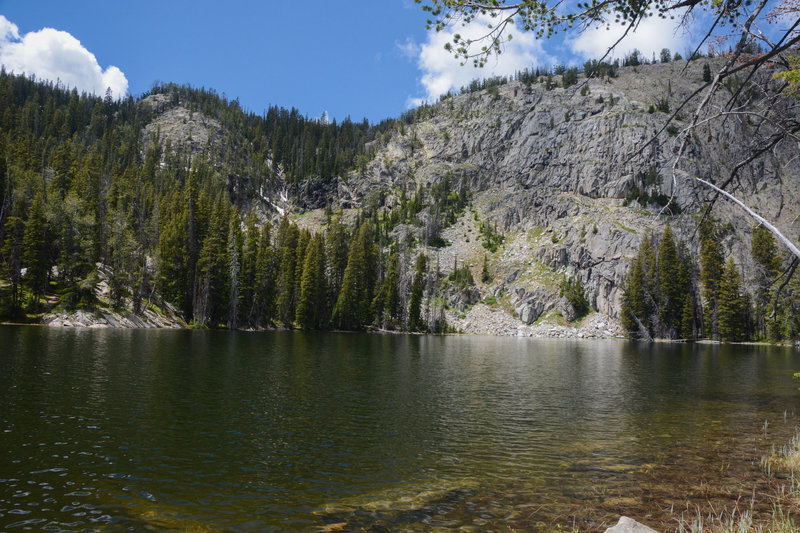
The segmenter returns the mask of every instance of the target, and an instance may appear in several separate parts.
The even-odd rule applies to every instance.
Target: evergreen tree
[[[46,230],[46,223],[42,195],[38,191],[34,196],[25,226],[22,245],[22,263],[27,270],[25,276],[26,284],[31,292],[33,308],[39,310],[39,299],[44,293],[46,287],[49,268],[47,261]]]
[[[702,291],[704,314],[704,324],[705,336],[710,338],[715,336],[718,331],[718,301],[720,286],[720,281],[724,267],[722,249],[720,242],[720,236],[713,218],[709,217],[700,227],[700,263],[701,267],[700,280],[702,287]]]
[[[262,230],[256,262],[255,292],[251,314],[251,323],[256,326],[270,324],[274,321],[277,293],[278,259],[270,240],[271,227],[268,222]]]
[[[744,312],[741,288],[741,280],[738,268],[730,256],[724,267],[719,284],[718,301],[718,327],[721,340],[726,341],[734,341],[743,339],[744,330],[742,318]]]
[[[649,236],[645,236],[642,242],[632,268],[629,272],[624,286],[621,319],[624,328],[631,335],[651,336],[652,318],[656,310],[651,285],[652,278],[649,273],[653,262],[653,251]]]
[[[660,303],[659,315],[661,327],[660,336],[671,338],[675,337],[681,328],[680,322],[684,305],[685,282],[681,270],[682,264],[679,258],[672,231],[668,223],[660,241],[658,256],[658,272]]]
[[[347,264],[342,283],[342,287],[333,310],[333,323],[338,329],[353,330],[361,329],[371,322],[372,308],[377,262],[377,250],[372,238],[372,233],[369,222],[363,222],[353,243],[350,247]]]
[[[304,329],[319,329],[324,321],[325,309],[320,305],[324,298],[326,288],[324,270],[325,265],[324,256],[324,243],[321,236],[314,235],[309,242],[305,256],[300,290],[295,319],[295,324]]]
[[[19,286],[21,278],[22,258],[22,245],[25,228],[25,224],[21,218],[15,215],[7,216],[4,228],[4,239],[2,251],[2,274],[4,279],[8,280],[10,287],[10,307],[9,311],[12,316],[16,314],[19,307]]]
[[[400,317],[400,306],[399,283],[400,279],[399,262],[399,255],[395,250],[390,255],[387,273],[379,291],[377,293],[374,300],[373,305],[376,323],[384,328],[395,327]]]
[[[711,72],[710,67],[708,63],[705,63],[703,66],[702,73],[702,77],[703,81],[707,83],[711,82]]]
[[[227,237],[229,233],[229,224],[230,216],[228,212],[227,204],[220,195],[215,203],[209,226],[209,230],[203,242],[198,261],[198,277],[194,318],[201,325],[209,324],[213,327],[217,327],[221,322],[225,322],[230,301],[230,261],[228,255]]]
[[[329,282],[329,291],[328,298],[330,309],[335,304],[342,286],[343,279],[348,260],[348,251],[347,238],[344,229],[340,223],[339,217],[334,217],[327,229],[326,238],[326,243],[327,251],[326,255],[328,260],[327,275]]]
[[[772,280],[778,275],[780,268],[780,261],[778,257],[778,252],[774,237],[771,232],[762,226],[758,225],[752,229],[751,246],[751,254],[756,266],[753,276],[755,315],[754,328],[759,337],[763,338],[767,337],[767,316],[772,315],[773,323],[778,319],[778,313],[771,313],[772,302],[770,288]],[[773,324],[771,330],[775,331],[780,329]]]
[[[694,308],[691,294],[687,292],[684,298],[684,302],[681,315],[680,334],[683,339],[694,339],[695,337],[694,322],[695,324],[694,315]]]
[[[239,281],[239,295],[241,303],[239,315],[239,321],[253,327],[254,317],[254,305],[256,298],[256,283],[258,263],[258,257],[260,234],[254,212],[250,210],[245,219],[245,229],[242,242],[241,259],[241,271]]]
[[[422,331],[424,327],[424,323],[421,319],[421,307],[423,295],[424,283],[424,278],[426,270],[426,256],[421,252],[417,258],[415,272],[412,284],[411,293],[411,297],[409,307],[409,318],[408,331]]]
[[[177,193],[168,196],[162,203],[162,207],[158,246],[158,287],[164,298],[173,303],[183,311],[185,317],[192,317],[194,309],[194,299],[191,289],[187,294],[187,288],[192,286],[186,260],[188,256],[186,233],[186,214],[180,206],[181,198]]]
[[[296,310],[295,285],[295,276],[297,264],[297,252],[300,233],[296,225],[287,223],[286,227],[282,221],[279,231],[279,236],[283,233],[279,250],[281,259],[278,271],[279,278],[278,287],[279,294],[277,303],[280,320],[286,325],[291,325],[294,319]]]
[[[229,225],[227,259],[228,259],[228,278],[229,292],[227,318],[227,326],[230,330],[238,327],[239,323],[240,273],[240,250],[241,234],[238,216],[235,211],[231,215]]]

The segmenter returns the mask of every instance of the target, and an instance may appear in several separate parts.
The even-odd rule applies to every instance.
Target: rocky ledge
[[[599,313],[593,313],[580,320],[570,324],[561,323],[560,316],[556,314],[547,316],[539,322],[529,325],[516,318],[501,307],[490,306],[479,302],[466,312],[457,315],[455,311],[447,311],[447,324],[464,333],[503,336],[533,337],[540,338],[620,338],[624,336],[619,325],[607,317]]]
[[[127,311],[114,311],[106,309],[62,311],[45,314],[42,318],[42,323],[51,326],[99,328],[179,328],[186,327],[185,323],[172,313],[168,316],[149,309],[138,315]]]

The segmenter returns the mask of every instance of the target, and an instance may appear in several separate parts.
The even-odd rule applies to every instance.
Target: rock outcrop
[[[671,170],[680,138],[662,131],[669,114],[652,110],[653,104],[663,100],[673,109],[701,84],[703,60],[687,65],[680,62],[621,69],[618,78],[587,81],[588,90],[554,88],[510,82],[494,93],[483,91],[450,97],[420,113],[422,119],[397,131],[381,145],[366,171],[341,177],[349,193],[335,199],[342,208],[360,206],[366,199],[365,191],[383,191],[386,206],[394,204],[401,188],[411,195],[416,188],[434,185],[446,177],[465,184],[472,193],[472,213],[464,216],[496,227],[507,238],[498,252],[488,254],[496,275],[480,292],[509,299],[508,309],[525,325],[531,325],[545,313],[558,307],[563,316],[572,315],[559,299],[558,283],[567,278],[580,279],[592,308],[613,319],[619,319],[622,281],[643,237],[649,232],[659,234],[667,223],[695,254],[699,247],[695,233],[697,218],[710,193],[691,178],[701,176],[722,180],[751,147],[755,131],[745,118],[698,129],[672,178]],[[800,222],[791,206],[800,203],[800,168],[790,162],[797,156],[796,146],[780,146],[741,172],[736,194],[792,236],[800,232]],[[750,271],[749,234],[754,223],[734,206],[719,202],[714,213],[727,229],[724,245],[746,272]],[[476,231],[470,233],[464,221],[460,229],[445,235],[464,261],[479,266],[484,253]],[[674,195],[681,213],[665,216],[660,205],[640,199]],[[673,123],[678,130],[688,124],[687,115],[680,113]],[[447,248],[430,252],[448,257]],[[441,262],[446,272],[452,262],[445,259]],[[421,239],[425,228],[412,229]]]
[[[626,516],[622,516],[616,525],[606,529],[606,533],[657,533],[655,530],[636,521]]]

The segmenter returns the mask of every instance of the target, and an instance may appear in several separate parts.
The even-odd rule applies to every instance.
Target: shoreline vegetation
[[[773,446],[772,451],[761,458],[760,463],[768,492],[758,494],[754,486],[751,498],[743,500],[741,496],[735,500],[732,511],[723,510],[703,516],[700,512],[689,520],[682,517],[676,531],[683,533],[698,533],[706,531],[717,533],[742,533],[752,531],[768,533],[791,533],[797,531],[800,526],[797,519],[800,514],[800,433],[796,433],[789,443],[779,447]],[[771,515],[766,518],[755,510],[757,495],[759,500],[771,501]]]

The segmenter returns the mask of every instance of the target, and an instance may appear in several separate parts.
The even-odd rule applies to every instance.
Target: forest
[[[383,198],[369,200],[350,218],[326,205],[324,230],[301,229],[289,214],[266,213],[261,199],[283,190],[302,198],[310,182],[331,182],[338,175],[364,167],[374,156],[376,146],[426,113],[427,106],[376,125],[304,117],[295,109],[272,107],[258,116],[210,90],[160,83],[144,96],[116,101],[66,89],[57,84],[0,72],[0,316],[9,321],[35,321],[44,311],[88,309],[101,305],[138,312],[174,308],[188,326],[218,328],[378,329],[446,332],[444,291],[474,288],[471,270],[454,264],[449,276],[415,244],[438,248],[448,245],[440,233],[467,209],[472,195],[466,183],[449,172],[436,184],[401,190],[393,209],[380,209]],[[646,235],[625,280],[621,314],[622,325],[631,337],[779,341],[800,336],[797,279],[778,280],[786,266],[769,231],[753,228],[751,255],[757,271],[747,280],[719,243],[730,229],[709,218],[699,228],[699,263],[667,226],[661,236]],[[164,105],[178,105],[218,121],[226,134],[197,153],[159,138],[160,130],[143,133]],[[560,291],[582,315],[590,311],[580,279],[566,280]],[[503,242],[503,234],[487,221],[478,224],[485,249],[493,254]],[[463,91],[489,89],[508,80],[487,80]],[[425,226],[419,237],[398,230],[403,224]],[[107,301],[98,301],[97,286],[107,284]],[[544,74],[522,72],[515,78],[540,80]],[[480,281],[487,283],[491,277],[485,257]],[[428,207],[424,223],[417,215]]]
[[[722,242],[729,230],[712,217],[704,220],[699,227],[699,264],[689,251],[686,242],[677,242],[668,223],[659,239],[652,234],[645,236],[626,277],[621,315],[622,325],[630,336],[650,340],[654,338],[689,339],[707,338],[725,341],[742,341],[765,340],[776,342],[795,339],[800,335],[800,284],[794,277],[779,284],[784,263],[773,236],[766,228],[757,225],[752,230],[750,254],[756,268],[748,285],[732,256],[725,257]]]
[[[208,90],[161,84],[137,101],[98,97],[3,71],[0,75],[0,230],[0,315],[11,320],[28,320],[53,305],[67,310],[97,306],[96,288],[101,279],[107,282],[110,306],[139,312],[146,307],[175,306],[188,325],[196,327],[260,328],[273,326],[359,330],[369,327],[435,332],[444,329],[443,310],[423,309],[422,290],[442,276],[429,270],[425,256],[409,257],[409,243],[389,236],[389,229],[416,216],[425,195],[442,206],[439,218],[445,225],[466,202],[465,190],[453,191],[449,178],[428,191],[417,190],[388,216],[365,207],[355,221],[343,222],[329,208],[326,232],[316,234],[300,229],[285,215],[274,225],[253,206],[254,196],[312,177],[325,181],[372,158],[368,144],[392,128],[394,120],[377,125],[309,119],[295,110],[271,107],[261,116],[243,111],[238,104]],[[165,145],[156,138],[143,140],[141,132],[157,110],[139,103],[149,95],[168,95],[169,101],[218,120],[229,133],[224,141],[193,156],[185,147]],[[441,241],[436,231],[429,238],[434,245]]]

